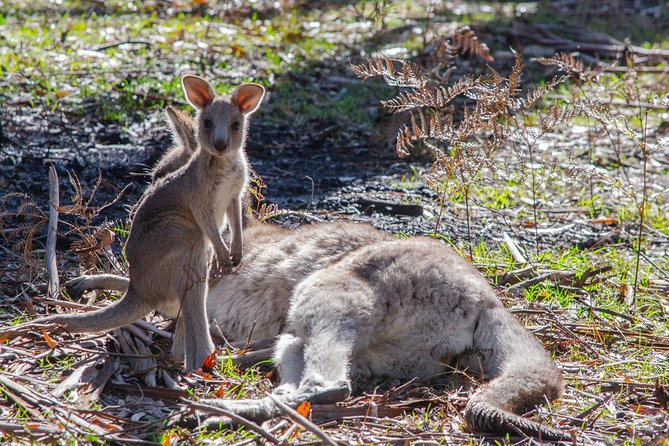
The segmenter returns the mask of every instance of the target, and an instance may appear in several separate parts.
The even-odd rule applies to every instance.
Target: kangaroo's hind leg
[[[365,284],[346,277],[337,280],[326,273],[317,275],[323,279],[314,278],[296,290],[289,314],[287,332],[279,341],[274,358],[281,377],[281,384],[275,393],[283,402],[292,407],[296,407],[303,401],[318,403],[329,403],[344,400],[350,393],[351,386],[349,370],[354,351],[368,346],[374,326],[371,319],[370,302],[371,289]],[[207,400],[201,402],[223,408],[245,418],[260,422],[282,414],[272,399],[267,397],[259,400]],[[222,419],[211,418],[204,423],[208,427],[215,428]],[[297,381],[297,389],[293,390]]]
[[[329,403],[343,400],[350,394],[351,386],[349,371],[354,353],[368,346],[375,330],[373,310],[374,291],[366,281],[339,269],[335,266],[313,275],[297,289],[288,316],[289,325],[287,329],[304,339],[304,370],[295,397],[317,403]]]
[[[213,352],[215,348],[210,335],[209,326],[209,320],[206,313],[206,301],[208,289],[206,277],[206,261],[203,260],[199,265],[193,265],[190,272],[190,279],[186,284],[183,294],[183,301],[181,307],[180,320],[177,324],[177,331],[175,335],[178,349],[178,341],[183,338],[183,349],[185,357],[185,366],[187,370],[193,370],[203,366],[205,358]],[[182,320],[183,330],[179,333],[179,324]]]
[[[273,361],[276,366],[280,381],[280,385],[272,392],[277,395],[281,395],[291,393],[296,391],[300,383],[304,367],[304,340],[290,333],[285,333],[279,336],[274,349]]]
[[[171,354],[174,358],[179,360],[180,362],[184,362],[185,348],[184,321],[183,317],[178,317],[175,324],[173,333],[172,337]]]

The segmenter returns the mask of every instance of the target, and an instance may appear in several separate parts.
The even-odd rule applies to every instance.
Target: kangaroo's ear
[[[215,93],[212,86],[207,80],[195,75],[184,75],[181,80],[184,91],[189,102],[195,107],[199,109],[202,109],[211,103],[215,97]]]
[[[248,115],[254,112],[258,107],[265,93],[265,89],[261,85],[253,83],[247,83],[249,84],[244,84],[236,88],[231,95],[233,101],[244,115]]]
[[[194,144],[194,123],[192,118],[188,115],[170,106],[166,107],[166,114],[168,118],[174,139],[179,144],[188,152],[194,152],[197,144]]]

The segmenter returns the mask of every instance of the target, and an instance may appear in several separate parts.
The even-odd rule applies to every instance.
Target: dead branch
[[[59,199],[59,185],[57,172],[54,166],[50,164],[49,171],[49,186],[50,202],[48,228],[46,250],[46,261],[48,280],[48,295],[52,298],[57,298],[59,291],[59,282],[55,248],[56,244],[57,234]]]
[[[519,244],[515,240],[510,237],[508,233],[504,232],[503,236],[503,240],[509,251],[509,252],[515,261],[520,264],[525,264],[528,262],[526,258],[522,253]]]

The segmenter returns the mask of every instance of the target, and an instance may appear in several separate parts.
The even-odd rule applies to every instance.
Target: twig
[[[334,440],[326,434],[317,426],[306,418],[290,407],[278,398],[271,394],[268,394],[268,396],[286,416],[314,434],[326,444],[333,446],[338,446]]]
[[[522,255],[521,249],[515,240],[510,237],[508,233],[504,232],[503,235],[503,240],[509,252],[513,258],[517,263],[524,264],[529,263],[523,254]]]
[[[535,274],[536,266],[532,265],[516,270],[508,271],[496,276],[492,278],[493,282],[500,286],[511,285],[516,284],[531,277]]]
[[[555,280],[557,279],[560,283],[566,279],[573,279],[576,273],[569,271],[552,271],[524,281],[513,285],[507,288],[510,291],[516,291],[528,288],[532,286],[540,283],[547,280]]]
[[[22,425],[16,425],[8,423],[0,423],[0,433],[8,434],[12,436],[25,435],[33,437],[36,434],[57,434],[61,432],[60,428],[44,425],[39,425],[34,423],[30,423]]]
[[[264,438],[274,444],[280,444],[280,440],[255,423],[240,416],[232,412],[217,406],[213,406],[205,404],[193,402],[184,398],[180,398],[182,402],[186,403],[191,407],[206,412],[224,416],[229,418],[233,421],[240,424],[257,433]]]
[[[58,217],[59,197],[59,185],[57,172],[54,166],[50,164],[49,171],[49,188],[50,202],[48,228],[46,250],[46,261],[48,280],[48,295],[52,298],[57,298],[59,291],[59,282],[55,249],[56,245]]]
[[[151,46],[151,42],[140,40],[127,40],[103,45],[102,45],[95,48],[92,50],[98,52],[120,46],[133,44]]]
[[[151,332],[163,338],[167,339],[171,339],[172,335],[170,332],[158,328],[154,325],[146,321],[142,320],[138,320],[133,323],[133,325]]]

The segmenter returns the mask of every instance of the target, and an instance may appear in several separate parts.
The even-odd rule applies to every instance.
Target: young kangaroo
[[[570,439],[566,433],[520,416],[529,408],[560,396],[562,390],[561,373],[541,345],[503,306],[482,275],[448,247],[432,239],[416,237],[400,241],[367,225],[348,223],[325,223],[290,229],[250,222],[245,228],[244,264],[236,271],[224,276],[209,289],[207,312],[230,341],[257,340],[279,336],[273,357],[281,379],[274,395],[293,407],[304,400],[327,402],[342,400],[348,395],[355,379],[369,375],[409,379],[414,377],[429,378],[459,365],[490,381],[473,394],[464,411],[465,421],[473,431],[516,435],[520,433],[544,439]],[[213,400],[206,401],[257,421],[280,414],[270,398],[237,401]],[[66,284],[73,294],[98,287],[125,291],[129,280],[116,276],[81,276]],[[205,424],[215,428],[220,420],[212,419]]]
[[[171,353],[183,360],[188,371],[202,366],[204,360],[214,349],[210,336],[205,307],[207,292],[207,278],[213,250],[216,256],[216,273],[228,272],[242,260],[241,197],[247,181],[247,163],[243,149],[247,126],[247,117],[256,110],[264,95],[263,87],[256,84],[244,84],[234,90],[230,96],[217,95],[207,80],[188,74],[181,79],[188,101],[198,109],[196,124],[197,149],[184,165],[173,172],[167,172],[176,165],[170,160],[164,176],[149,187],[139,202],[126,247],[126,254],[129,265],[129,280],[124,297],[109,307],[88,313],[53,316],[39,322],[60,324],[72,332],[103,331],[129,324],[153,310],[178,318]],[[220,231],[226,218],[231,228],[231,251],[222,238]],[[183,145],[192,143],[180,120],[177,127]]]

